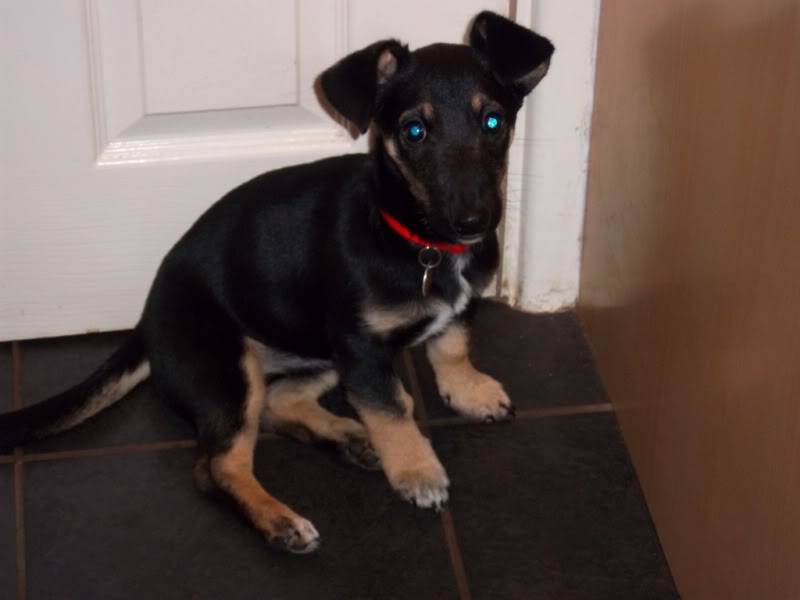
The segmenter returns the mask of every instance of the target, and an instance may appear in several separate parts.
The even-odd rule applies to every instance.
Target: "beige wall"
[[[796,599],[800,597],[800,7],[798,0],[604,0],[601,22],[579,310],[620,420],[676,581],[685,599]]]

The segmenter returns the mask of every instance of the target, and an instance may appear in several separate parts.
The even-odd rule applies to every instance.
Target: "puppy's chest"
[[[403,345],[416,345],[444,331],[453,320],[466,309],[474,292],[470,284],[462,274],[463,269],[461,265],[457,265],[453,272],[456,284],[456,293],[449,301],[432,293],[430,297],[391,304],[386,304],[367,301],[362,311],[362,318],[367,329],[373,334],[384,339],[395,341]]]

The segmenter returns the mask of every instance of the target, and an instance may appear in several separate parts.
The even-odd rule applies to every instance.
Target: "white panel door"
[[[470,0],[377,2],[368,0],[6,0],[0,3],[0,340],[123,328],[134,325],[160,258],[202,211],[229,189],[263,171],[334,154],[364,150],[365,140],[354,141],[319,108],[313,89],[315,75],[344,54],[385,36],[402,38],[414,47],[436,41],[461,42],[470,17],[485,7],[508,15],[511,2]]]

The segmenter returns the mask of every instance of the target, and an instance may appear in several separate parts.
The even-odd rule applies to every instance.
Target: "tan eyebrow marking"
[[[413,196],[420,202],[425,205],[429,204],[430,198],[425,186],[415,176],[411,170],[402,159],[395,143],[393,139],[383,138],[383,142],[387,153],[397,166],[406,180]]]
[[[482,93],[477,93],[472,96],[471,101],[471,105],[475,113],[479,113],[482,109],[488,98]]]
[[[433,105],[429,102],[423,102],[421,104],[402,113],[398,121],[401,123],[420,115],[428,122],[432,121],[435,113]]]

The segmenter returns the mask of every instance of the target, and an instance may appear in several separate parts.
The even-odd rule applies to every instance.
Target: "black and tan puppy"
[[[0,445],[10,446],[73,427],[116,401],[149,376],[158,392],[196,424],[199,453],[194,476],[200,486],[215,486],[229,494],[271,543],[297,554],[313,551],[321,541],[313,525],[267,493],[252,473],[253,451],[262,417],[281,429],[303,428],[317,438],[333,441],[365,466],[380,463],[393,489],[421,507],[440,507],[448,498],[448,476],[412,417],[412,400],[393,372],[393,358],[404,346],[425,343],[441,392],[454,410],[479,420],[504,419],[513,409],[501,385],[469,364],[466,319],[468,307],[490,281],[498,261],[497,226],[501,218],[509,147],[516,115],[524,99],[546,73],[553,48],[548,40],[491,12],[475,17],[467,45],[434,44],[411,52],[396,40],[383,40],[348,56],[320,76],[321,89],[333,107],[363,133],[372,125],[373,143],[371,153],[347,155],[266,173],[236,188],[207,211],[169,252],[158,271],[140,321],[122,347],[87,381],[43,403],[0,417]],[[340,381],[361,422],[334,415],[321,407],[318,397]],[[264,373],[285,375],[267,386]]]

